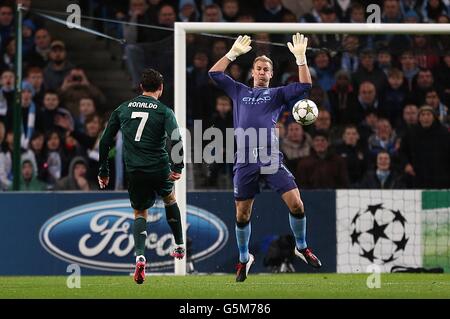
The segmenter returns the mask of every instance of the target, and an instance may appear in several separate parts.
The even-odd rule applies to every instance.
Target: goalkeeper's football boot
[[[242,282],[246,280],[250,268],[254,262],[254,256],[251,254],[249,254],[249,260],[245,263],[243,263],[239,262],[236,266],[237,273],[236,278],[236,282]]]
[[[173,257],[174,257],[178,259],[182,259],[185,255],[185,249],[183,247],[179,246],[178,246],[169,254]]]
[[[138,284],[142,284],[145,280],[145,272],[146,262],[145,257],[141,256],[138,256],[136,260],[136,267],[134,275],[134,281]]]
[[[319,259],[315,256],[310,248],[301,249],[300,251],[296,246],[295,251],[295,255],[299,257],[301,259],[306,263],[311,266],[315,268],[320,268],[322,265]]]

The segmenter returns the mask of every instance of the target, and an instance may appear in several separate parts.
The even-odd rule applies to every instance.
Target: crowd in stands
[[[286,164],[294,175],[300,188],[450,188],[450,41],[450,35],[367,35],[319,34],[309,36],[309,46],[314,49],[307,52],[308,63],[314,83],[308,97],[319,106],[319,117],[313,125],[301,126],[293,121],[288,106],[278,122],[280,145]],[[28,13],[24,18],[23,29],[24,44],[23,51],[24,69],[22,89],[22,189],[88,190],[98,188],[95,184],[98,166],[98,142],[109,110],[104,110],[105,94],[89,81],[84,70],[72,64],[63,39],[54,39],[41,18]],[[340,22],[365,23],[367,4],[380,5],[382,23],[418,23],[418,30],[421,23],[449,23],[450,7],[449,0],[228,0],[116,0],[83,0],[79,3],[93,15],[135,24],[116,24],[95,22],[94,28],[127,40],[123,52],[124,65],[130,77],[129,87],[138,95],[140,74],[145,67],[155,67],[165,76],[165,91],[161,101],[173,107],[174,51],[172,30],[176,21],[196,22],[292,22],[301,23]],[[208,75],[208,69],[229,50],[234,40],[223,37],[187,34],[187,101],[188,127],[192,127],[195,120],[202,120],[203,128],[214,126],[224,131],[233,126],[232,101],[214,85]],[[11,189],[12,179],[12,113],[15,80],[14,67],[15,44],[13,7],[10,1],[0,1],[1,72],[0,117],[0,189]],[[252,50],[232,63],[227,71],[233,79],[251,85],[250,71],[254,57],[265,54],[274,61],[274,76],[270,86],[285,85],[298,80],[297,65],[286,47],[272,44],[290,41],[291,34],[252,34]],[[230,163],[196,166],[206,178],[195,180],[195,188],[230,188],[232,171]],[[116,152],[111,152],[111,159],[121,152],[119,140]],[[18,0],[31,7],[31,0]],[[121,161],[110,161],[114,166]]]
[[[20,141],[21,153],[21,190],[37,191],[42,190],[97,190],[96,179],[98,167],[98,143],[104,124],[104,114],[99,114],[106,101],[104,93],[89,81],[84,70],[71,63],[64,41],[53,38],[43,19],[25,10],[23,22],[23,69],[20,102],[22,117],[20,121],[21,133]],[[0,75],[0,190],[11,190],[13,178],[12,166],[14,145],[13,118],[15,87],[15,77],[14,60],[15,52],[14,7],[15,3],[10,1],[0,1],[0,24],[1,46]],[[27,8],[32,8],[31,0],[17,0]]]

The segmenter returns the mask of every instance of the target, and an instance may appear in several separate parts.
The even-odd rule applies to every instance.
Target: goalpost
[[[304,34],[315,34],[319,33],[328,34],[332,33],[335,34],[450,34],[450,25],[444,24],[396,24],[374,23],[228,23],[176,22],[174,36],[174,48],[175,53],[174,58],[175,67],[174,78],[175,93],[174,100],[174,112],[179,125],[182,129],[186,128],[186,33],[200,33],[205,32],[216,33],[236,33],[236,34],[265,32],[272,33],[292,33],[300,32]],[[175,183],[175,190],[178,204],[180,209],[183,228],[183,236],[185,244],[186,242],[186,213],[187,203],[186,174],[183,174],[181,179]],[[175,275],[186,275],[186,258],[179,260],[175,260]],[[187,162],[187,153],[185,150],[184,155],[184,162]],[[186,139],[183,139],[183,146],[186,151]],[[290,54],[287,49],[285,54]]]

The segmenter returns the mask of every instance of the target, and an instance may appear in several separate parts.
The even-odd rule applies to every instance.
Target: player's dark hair
[[[164,80],[162,74],[157,71],[153,69],[145,69],[142,74],[141,79],[141,83],[142,89],[146,92],[153,92],[157,91],[160,87]]]

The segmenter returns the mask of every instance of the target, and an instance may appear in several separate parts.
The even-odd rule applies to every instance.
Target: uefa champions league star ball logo
[[[373,263],[386,264],[394,261],[400,257],[405,250],[407,244],[409,239],[406,235],[406,230],[405,226],[407,221],[400,210],[395,210],[384,208],[382,203],[375,205],[368,205],[367,209],[358,211],[351,223],[351,238],[352,246],[359,245],[360,249],[360,256],[367,259]]]

